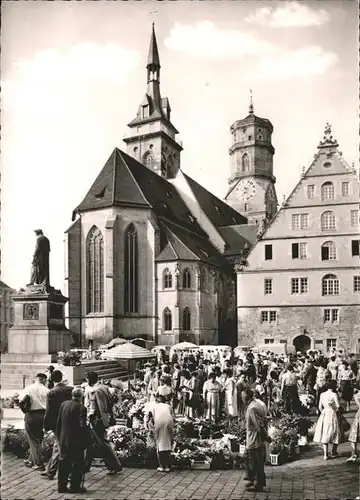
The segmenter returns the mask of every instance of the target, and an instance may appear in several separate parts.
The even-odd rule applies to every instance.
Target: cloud
[[[295,2],[289,2],[282,6],[274,8],[275,7],[263,7],[256,10],[255,14],[252,14],[245,19],[246,22],[259,24],[263,26],[267,26],[277,28],[300,27],[304,27],[319,26],[329,21],[330,17],[328,12],[323,9],[313,9],[306,5]]]
[[[114,43],[100,45],[93,43],[84,43],[73,46],[68,50],[61,50],[50,49],[38,51],[32,59],[15,62],[9,75],[3,80],[3,106],[8,109],[23,111],[36,108],[37,112],[51,113],[64,111],[69,106],[71,98],[81,87],[86,94],[87,87],[92,84],[102,84],[107,83],[120,84],[125,82],[130,72],[137,66],[140,56],[138,52],[126,49]]]
[[[169,49],[185,53],[192,56],[198,56],[218,59],[223,58],[232,59],[242,57],[274,52],[278,47],[249,33],[246,33],[239,30],[225,30],[218,28],[211,21],[203,21],[194,26],[179,23],[175,23],[164,43]]]
[[[312,46],[301,49],[282,53],[278,54],[276,58],[268,57],[261,60],[260,65],[261,72],[266,76],[276,78],[282,78],[311,75],[322,75],[334,65],[338,62],[338,56],[334,53],[326,52],[319,46]]]

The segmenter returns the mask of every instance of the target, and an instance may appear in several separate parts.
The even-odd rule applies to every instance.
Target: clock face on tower
[[[255,183],[251,180],[249,180],[245,179],[245,180],[240,181],[235,189],[235,193],[238,199],[247,200],[249,200],[254,197],[256,191],[256,187]]]

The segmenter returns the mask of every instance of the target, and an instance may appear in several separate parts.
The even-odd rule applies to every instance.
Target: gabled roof
[[[171,223],[162,221],[161,224],[165,230],[167,239],[167,244],[156,259],[156,261],[185,260],[197,260],[215,267],[228,267],[228,263],[216,248],[211,244],[209,240],[200,236],[191,234],[190,232]]]
[[[12,288],[2,281],[0,281],[0,289],[4,289],[13,290]]]
[[[80,212],[114,206],[133,206],[153,209],[157,216],[185,227],[195,234],[198,234],[205,238],[209,237],[191,213],[175,187],[170,182],[125,153],[116,148],[113,152],[84,199],[74,212]]]
[[[231,226],[223,227],[219,228],[219,232],[228,245],[224,255],[230,255],[238,253],[242,251],[245,247],[249,249],[256,243],[259,230],[258,226],[254,224],[244,225]]]
[[[224,226],[240,224],[247,224],[247,220],[245,217],[204,188],[193,179],[183,172],[183,174],[189,185],[196,199],[202,210],[215,227],[218,228]]]

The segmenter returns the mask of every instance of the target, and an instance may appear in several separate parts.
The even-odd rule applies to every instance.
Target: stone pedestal
[[[64,306],[68,299],[63,296],[61,292],[51,288],[47,290],[41,287],[30,285],[25,290],[20,292],[13,296],[14,310],[14,325],[9,332],[8,351],[9,355],[13,355],[19,361],[37,361],[54,360],[58,351],[65,351],[69,349],[71,344],[71,335],[65,325],[64,312]],[[21,354],[22,359],[19,359],[19,354]]]
[[[64,306],[68,299],[59,291],[51,287],[46,288],[34,285],[30,285],[13,296],[14,312],[14,326],[9,330],[8,349],[8,354],[2,355],[1,364],[1,389],[22,389],[23,385],[31,383],[37,373],[45,371],[48,365],[57,361],[57,351],[69,351],[72,340],[71,334],[65,325],[65,317]]]

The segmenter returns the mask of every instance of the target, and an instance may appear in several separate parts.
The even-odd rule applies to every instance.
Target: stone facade
[[[9,329],[13,326],[14,322],[14,308],[12,298],[12,296],[15,292],[15,290],[10,288],[9,286],[2,282],[0,282],[0,330],[1,348],[0,352],[7,352],[8,345],[8,341]]]
[[[327,125],[324,138],[320,143],[314,160],[291,194],[250,252],[244,266],[238,266],[237,287],[238,344],[258,344],[284,342],[293,343],[296,348],[319,348],[325,351],[333,347],[360,352],[360,277],[359,254],[359,182],[357,172],[345,162]]]

